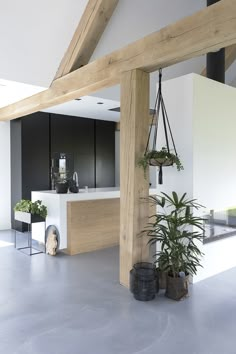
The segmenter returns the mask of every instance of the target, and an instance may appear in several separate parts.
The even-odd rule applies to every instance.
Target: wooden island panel
[[[88,252],[114,246],[119,244],[120,216],[120,198],[113,198],[111,199],[102,199],[82,201],[73,201],[67,202],[67,253],[74,255],[80,253]]]
[[[67,201],[67,248],[66,252],[71,255],[93,251],[114,246],[119,245],[120,229],[120,198],[99,199],[80,201]],[[155,214],[155,207],[147,203],[147,208],[149,208],[149,216]]]

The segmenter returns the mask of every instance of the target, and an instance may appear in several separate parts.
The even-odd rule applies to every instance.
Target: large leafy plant
[[[38,215],[42,217],[42,218],[46,218],[47,214],[47,207],[44,205],[43,205],[41,200],[38,200],[34,202],[27,200],[22,199],[22,200],[15,204],[14,211],[18,211],[30,213],[33,215]]]
[[[180,272],[184,272],[186,274],[196,274],[197,270],[197,267],[201,266],[200,261],[201,257],[203,254],[198,247],[197,243],[203,239],[203,233],[204,229],[202,223],[204,219],[194,215],[194,210],[198,209],[202,207],[195,199],[187,199],[185,192],[180,198],[175,191],[170,196],[162,192],[160,196],[150,196],[149,200],[151,204],[157,206],[158,212],[151,217],[152,222],[149,222],[144,233],[150,238],[148,242],[150,244],[155,244],[160,242],[160,250],[156,254],[158,264],[160,269],[167,272],[171,276],[175,278],[180,276]]]

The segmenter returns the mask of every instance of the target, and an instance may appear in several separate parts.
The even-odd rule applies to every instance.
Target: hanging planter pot
[[[152,159],[154,158],[150,159],[149,164],[151,166],[171,166],[173,165],[173,161],[171,159],[165,158],[167,159],[163,158]]]
[[[140,166],[144,169],[144,174],[146,179],[146,171],[149,166],[154,166],[159,167],[159,179],[158,177],[159,184],[163,184],[163,174],[162,167],[176,165],[178,171],[182,170],[183,168],[177,153],[169,121],[162,94],[162,87],[161,83],[162,79],[162,71],[160,68],[159,75],[159,86],[154,109],[151,128],[149,134],[145,152],[143,157],[139,159],[138,164]],[[160,117],[162,117],[165,140],[166,145],[160,150],[156,150],[158,125]],[[150,151],[149,148],[150,138],[153,127],[154,127],[154,132],[153,147]],[[173,148],[173,153],[171,152],[169,140],[171,141]],[[155,119],[155,125],[153,124]]]
[[[138,164],[143,167],[145,175],[146,177],[146,172],[148,167],[150,166],[154,166],[159,167],[159,184],[163,184],[163,178],[162,167],[171,166],[176,165],[177,170],[179,171],[183,169],[183,167],[179,158],[178,155],[174,154],[170,152],[164,147],[161,147],[163,148],[159,151],[154,150],[148,151],[145,153],[144,157],[139,160]]]

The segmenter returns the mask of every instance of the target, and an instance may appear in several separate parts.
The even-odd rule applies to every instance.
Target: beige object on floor
[[[46,253],[51,255],[54,256],[56,255],[56,251],[58,242],[57,241],[57,237],[54,231],[51,231],[48,236],[47,238],[46,247]]]

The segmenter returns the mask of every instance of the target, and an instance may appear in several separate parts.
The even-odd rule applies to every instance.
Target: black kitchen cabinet
[[[72,154],[73,160],[72,171],[77,171],[80,188],[87,186],[91,188],[98,187],[111,187],[115,185],[115,123],[104,121],[77,117],[39,112],[34,114],[11,121],[11,200],[12,210],[17,201],[24,199],[31,199],[31,191],[40,190],[49,190],[51,187],[50,175],[51,167],[51,159],[55,153],[63,153]],[[14,215],[12,211],[12,224],[14,220]],[[21,230],[20,223],[17,228]]]
[[[49,114],[41,112],[39,112],[23,118],[11,121],[11,200],[12,209],[17,202],[22,199],[31,199],[31,191],[40,190],[46,190],[50,189],[50,180],[49,167],[50,163],[49,152]],[[12,222],[14,216],[12,211]]]
[[[96,179],[95,183],[97,188],[108,187],[113,187],[115,184],[115,123],[106,121],[96,120],[95,123],[95,130],[96,134],[95,135],[96,147],[95,151],[96,157],[96,166],[95,164],[96,172]]]
[[[57,152],[60,152],[72,154],[74,162],[74,169],[78,174],[80,188],[83,188],[85,185],[91,188],[95,186],[95,164],[94,141],[94,120],[90,119],[66,116],[61,115],[51,114],[51,155]]]

